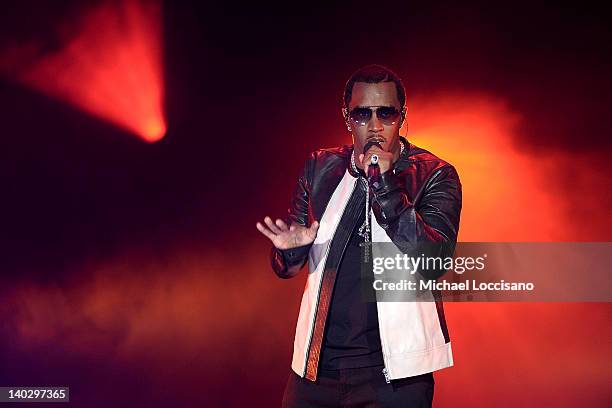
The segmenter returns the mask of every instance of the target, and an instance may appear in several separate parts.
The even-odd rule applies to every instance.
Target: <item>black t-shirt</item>
[[[367,367],[383,365],[382,350],[380,340],[376,302],[366,302],[362,296],[361,267],[360,261],[361,251],[360,244],[364,242],[364,238],[358,234],[359,228],[365,220],[365,208],[362,210],[340,264],[333,292],[328,316],[326,322],[320,365],[322,369],[338,369]]]

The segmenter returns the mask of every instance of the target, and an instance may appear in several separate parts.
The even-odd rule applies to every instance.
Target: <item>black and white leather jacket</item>
[[[359,173],[355,173],[350,164],[352,145],[318,150],[310,155],[298,180],[289,209],[288,222],[308,226],[316,219],[320,224],[315,241],[311,245],[284,251],[272,248],[271,258],[273,270],[280,278],[292,278],[308,261],[309,272],[301,303],[295,336],[292,369],[299,375],[312,381],[316,380],[324,330],[337,270],[363,204],[351,199],[355,188],[360,188]],[[454,167],[431,153],[400,138],[405,148],[392,169],[380,175],[376,182],[370,181],[372,242],[391,242],[401,250],[422,242],[449,243],[454,247],[457,238],[462,200],[460,179]],[[377,302],[380,336],[385,367],[384,372],[388,379],[405,378],[453,366],[452,350],[441,300],[437,299],[430,302]]]

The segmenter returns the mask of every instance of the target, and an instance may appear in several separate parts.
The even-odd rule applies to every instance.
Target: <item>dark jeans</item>
[[[433,398],[434,386],[434,379],[432,373],[395,380],[390,383],[386,383],[382,370],[382,366],[364,368],[333,370],[319,370],[319,377],[315,383],[299,376],[291,370],[284,394],[282,408],[314,408],[333,407],[370,408],[379,407],[383,408],[406,407],[431,407]]]

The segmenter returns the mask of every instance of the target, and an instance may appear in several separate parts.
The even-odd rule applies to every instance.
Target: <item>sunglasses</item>
[[[349,113],[349,119],[356,124],[362,126],[366,125],[371,119],[374,111],[378,119],[384,125],[392,125],[396,123],[400,116],[400,112],[397,108],[390,106],[374,106],[370,107],[354,107]]]

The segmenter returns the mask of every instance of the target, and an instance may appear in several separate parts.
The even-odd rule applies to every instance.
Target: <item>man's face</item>
[[[356,154],[361,154],[366,143],[371,140],[378,140],[383,150],[394,152],[399,151],[399,131],[401,127],[401,114],[394,121],[389,119],[389,115],[385,116],[385,111],[371,113],[371,118],[365,124],[361,124],[364,120],[356,121],[350,118],[350,112],[357,108],[367,108],[372,107],[372,111],[381,107],[394,108],[400,113],[402,108],[398,99],[395,82],[368,83],[360,82],[356,82],[353,87],[352,94],[348,109],[349,116],[348,121],[352,131]]]

